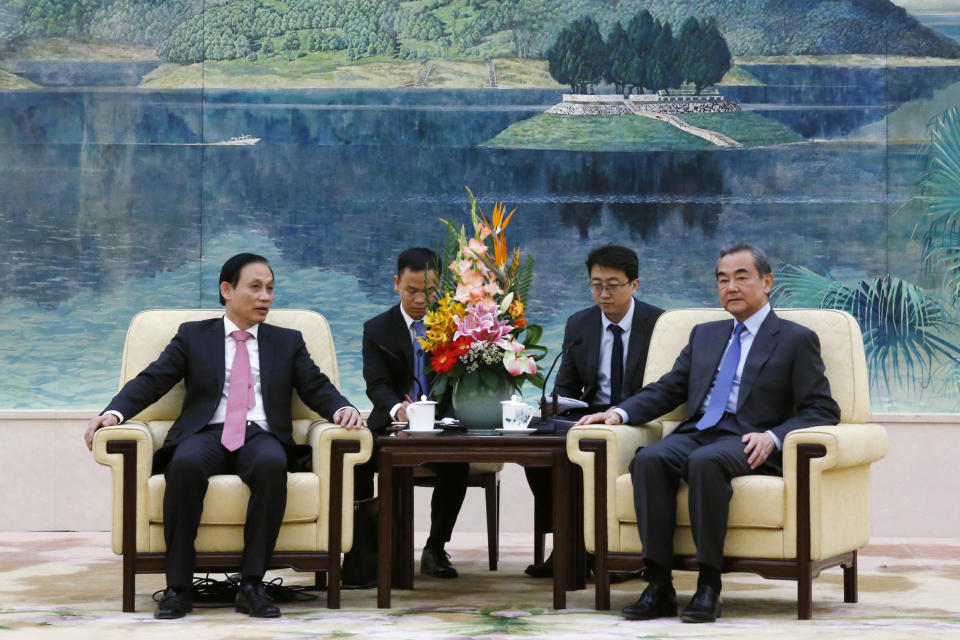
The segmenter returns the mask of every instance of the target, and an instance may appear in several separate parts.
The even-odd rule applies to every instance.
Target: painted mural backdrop
[[[361,322],[396,301],[390,283],[396,254],[405,247],[442,242],[440,218],[467,221],[467,185],[488,211],[497,200],[517,209],[509,239],[538,260],[530,302],[555,354],[567,315],[591,303],[583,261],[590,248],[611,241],[631,245],[642,259],[640,297],[662,307],[717,305],[711,274],[718,246],[738,238],[764,245],[777,264],[778,304],[843,307],[856,315],[865,331],[877,411],[956,411],[960,389],[958,310],[960,191],[960,59],[960,9],[950,0],[704,0],[7,0],[0,4],[0,370],[0,408],[92,408],[102,406],[116,388],[123,335],[132,315],[147,307],[217,307],[217,277],[222,260],[243,249],[267,255],[278,275],[277,306],[316,308],[332,322],[346,395],[364,406],[360,352]],[[635,114],[626,102],[608,110],[554,108],[572,88],[597,94],[709,93],[740,107],[716,113],[690,113],[667,122]],[[709,41],[727,54],[707,56],[690,44]],[[687,124],[712,134],[706,138],[686,133]]]

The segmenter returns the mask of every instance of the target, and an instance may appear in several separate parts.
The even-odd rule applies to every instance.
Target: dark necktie
[[[622,398],[623,374],[623,357],[624,353],[622,337],[623,329],[618,325],[612,324],[607,327],[613,333],[613,343],[611,355],[610,378],[610,404],[615,405],[619,403]]]
[[[414,340],[413,348],[414,350],[414,377],[416,381],[415,400],[419,400],[419,396],[429,394],[429,389],[425,372],[426,360],[426,356],[424,351],[418,340]],[[412,324],[416,337],[420,338],[425,336],[425,328],[423,320],[416,320]]]
[[[707,408],[703,415],[696,425],[698,430],[703,430],[715,426],[723,415],[731,392],[735,375],[739,364],[741,352],[740,337],[745,327],[742,323],[736,323],[732,341],[724,356],[719,370],[716,376],[715,382]]]

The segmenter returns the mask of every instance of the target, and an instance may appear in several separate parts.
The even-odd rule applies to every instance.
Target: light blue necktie
[[[419,396],[429,394],[429,388],[425,373],[426,361],[426,356],[424,351],[418,340],[414,340],[414,374],[417,386],[415,396],[415,400],[419,400]],[[416,320],[412,324],[416,337],[420,338],[425,336],[425,328],[423,320]]]
[[[704,430],[716,425],[723,415],[732,390],[734,378],[739,364],[741,352],[740,336],[745,327],[742,323],[737,323],[733,334],[733,338],[720,366],[706,411],[696,425],[697,430]]]

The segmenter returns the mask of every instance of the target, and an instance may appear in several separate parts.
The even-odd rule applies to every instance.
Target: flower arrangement
[[[479,208],[471,191],[467,188],[471,203],[472,237],[468,237],[462,224],[459,228],[442,219],[450,232],[441,255],[442,265],[425,319],[426,334],[420,341],[422,348],[430,355],[429,366],[437,374],[430,392],[436,397],[441,396],[454,381],[462,380],[475,387],[479,385],[494,388],[507,381],[512,390],[519,390],[525,380],[542,389],[544,379],[537,369],[537,360],[546,355],[546,348],[537,343],[542,334],[542,328],[527,321],[524,301],[528,298],[533,268],[532,255],[521,261],[519,249],[508,252],[505,231],[515,211],[506,214],[503,203],[496,203],[490,218]]]

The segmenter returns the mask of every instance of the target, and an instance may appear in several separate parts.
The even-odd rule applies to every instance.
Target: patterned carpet
[[[673,618],[646,622],[626,622],[615,612],[594,612],[592,588],[569,594],[567,611],[551,611],[550,581],[529,579],[521,572],[532,556],[530,534],[503,534],[499,572],[486,570],[485,538],[477,534],[456,534],[449,549],[462,577],[452,582],[417,576],[414,591],[393,591],[393,610],[377,610],[375,591],[344,591],[342,610],[325,610],[323,593],[318,600],[283,604],[281,619],[253,620],[228,608],[200,608],[182,621],[154,621],[151,592],[162,587],[162,575],[137,576],[137,613],[125,614],[120,611],[120,559],[110,553],[107,533],[0,533],[0,638],[89,638],[99,640],[142,638],[246,639],[369,638],[451,639],[536,638],[715,638],[740,640],[807,637],[891,639],[960,637],[960,540],[877,540],[860,555],[860,603],[843,604],[841,570],[826,571],[814,584],[814,621],[796,621],[796,583],[766,580],[747,574],[731,574],[724,578],[724,616],[715,625],[686,625]],[[635,580],[613,587],[612,604],[617,610],[633,601],[646,584]],[[676,581],[682,608],[695,587],[695,574],[678,572]],[[289,584],[310,584],[309,577],[291,572],[275,572]]]

